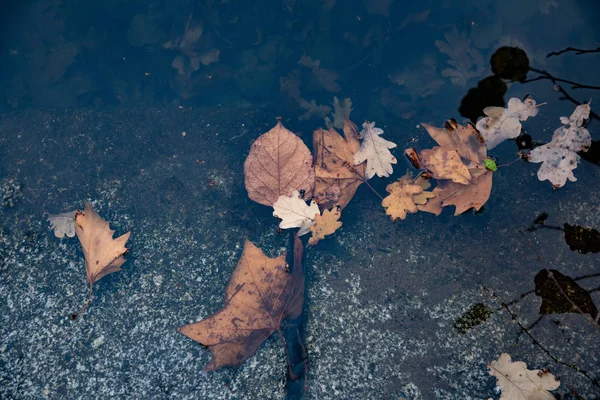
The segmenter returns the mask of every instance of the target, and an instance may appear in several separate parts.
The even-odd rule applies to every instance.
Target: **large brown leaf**
[[[280,195],[289,196],[293,190],[304,191],[306,199],[310,197],[313,190],[315,176],[312,157],[310,151],[300,138],[287,129],[278,121],[277,125],[272,129],[258,138],[253,144],[244,165],[245,185],[250,199],[267,206],[272,206]]]
[[[344,208],[354,195],[357,189],[365,180],[365,172],[366,162],[354,167],[354,154],[359,150],[360,146],[356,125],[345,118],[343,130],[345,134],[343,138],[333,127],[328,130],[318,129],[313,133],[313,146],[315,153],[314,161],[315,171],[315,182],[314,197],[322,208],[330,209],[337,205]]]
[[[122,264],[126,261],[123,256],[128,250],[125,245],[130,236],[130,231],[113,240],[114,231],[110,229],[109,223],[100,217],[93,209],[90,203],[86,202],[84,211],[78,211],[75,218],[76,232],[82,246],[86,262],[86,271],[87,279],[91,286],[97,281],[108,274],[119,271]]]
[[[487,156],[485,144],[479,132],[470,124],[464,127],[460,125],[454,120],[446,121],[444,128],[437,128],[426,124],[422,124],[431,136],[440,146],[430,150],[423,150],[420,154],[421,164],[431,172],[434,177],[446,179],[437,179],[437,184],[433,191],[434,196],[424,205],[419,205],[418,209],[438,215],[442,212],[442,207],[452,205],[456,206],[455,215],[460,214],[471,208],[480,209],[490,196],[492,184],[492,172],[485,167],[485,160]],[[463,167],[459,167],[455,156],[450,163],[449,157],[436,157],[440,153],[449,152],[454,155],[458,154]],[[440,148],[444,150],[434,151]]]
[[[281,334],[280,327],[282,319],[296,319],[302,311],[304,283],[302,267],[302,244],[296,235],[294,247],[294,266],[291,274],[285,261],[285,254],[275,258],[270,258],[264,254],[262,250],[246,239],[243,252],[225,293],[225,304],[221,310],[201,321],[178,328],[178,331],[205,346],[212,352],[212,357],[205,370],[215,370],[224,366],[239,366],[245,360],[256,352],[259,347],[275,330]]]

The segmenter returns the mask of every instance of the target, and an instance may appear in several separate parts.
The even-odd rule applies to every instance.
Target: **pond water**
[[[599,304],[600,151],[596,95],[600,93],[600,3],[592,0],[452,0],[412,2],[397,0],[287,0],[107,1],[38,0],[0,5],[0,311],[0,398],[5,399],[500,399],[501,392],[487,365],[506,353],[546,378],[551,374],[561,382],[545,399],[600,399]],[[393,174],[361,185],[341,213],[342,227],[312,247],[304,235],[304,297],[301,317],[281,323],[285,349],[277,331],[239,366],[205,371],[211,351],[178,332],[176,328],[205,319],[223,307],[225,292],[247,238],[272,258],[292,250],[289,230],[280,231],[272,208],[249,199],[243,167],[254,141],[277,124],[277,118],[315,154],[313,131],[336,123],[334,101],[346,106],[352,101],[349,117],[360,129],[365,120],[374,121],[385,139],[395,143]],[[485,106],[506,107],[511,98],[536,100],[540,113],[521,121],[520,135],[486,151],[498,165],[485,206],[454,216],[455,206],[444,207],[440,215],[420,211],[393,222],[381,204],[389,185],[409,172],[413,178],[421,172],[403,154],[408,147],[420,151],[437,145],[421,124],[441,127],[451,117],[464,126],[483,117]],[[78,238],[57,238],[49,228],[48,216],[84,208],[87,200],[119,236],[131,231],[123,269],[96,281],[88,308],[74,319],[89,293],[84,254]],[[569,132],[589,130],[592,144],[573,171],[576,179],[559,188],[538,179],[539,164],[526,162],[520,155],[550,142],[563,117],[591,100],[589,118],[574,124]],[[435,167],[427,168],[440,185]]]

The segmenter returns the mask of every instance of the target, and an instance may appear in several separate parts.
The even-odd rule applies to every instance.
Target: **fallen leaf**
[[[501,389],[502,393],[500,400],[551,400],[556,398],[547,390],[554,390],[560,386],[560,382],[549,372],[538,370],[530,370],[526,369],[527,365],[522,361],[512,362],[509,354],[503,353],[498,359],[491,362],[488,366],[490,375],[496,376],[497,384]]]
[[[454,182],[461,183],[465,185],[469,184],[471,180],[471,175],[467,166],[463,164],[460,156],[456,150],[448,150],[437,146],[432,149],[426,149],[421,151],[420,155],[421,165],[429,171],[434,179],[449,179]]]
[[[258,138],[253,144],[244,164],[245,186],[250,199],[264,205],[272,206],[280,196],[288,196],[295,190],[303,190],[307,199],[312,194],[314,183],[314,172],[312,156],[309,150],[300,138],[288,130],[278,121],[277,125],[272,129]]]
[[[434,41],[440,52],[446,54],[451,58],[447,63],[453,67],[442,71],[442,75],[449,78],[453,84],[464,88],[472,78],[479,77],[484,73],[485,60],[479,51],[471,45],[471,41],[468,37],[465,31],[459,32],[455,26],[452,30],[445,33],[445,37],[446,41]]]
[[[467,333],[471,329],[485,322],[495,311],[482,303],[476,303],[458,318],[453,325],[453,326],[459,333],[463,334]]]
[[[283,319],[296,319],[302,311],[304,284],[302,265],[302,245],[296,236],[294,246],[294,261],[293,270],[289,273],[284,254],[274,258],[270,258],[264,254],[262,250],[249,241],[245,241],[244,250],[225,292],[225,303],[220,310],[201,321],[178,328],[179,332],[207,347],[213,355],[204,370],[212,371],[225,366],[238,366],[255,353],[264,341],[277,330],[285,344],[280,328]]]
[[[396,147],[395,143],[386,140],[379,136],[384,132],[379,128],[375,128],[375,122],[364,122],[363,129],[360,133],[360,138],[363,139],[360,148],[354,155],[354,165],[358,165],[367,160],[366,173],[366,178],[369,179],[376,174],[380,177],[388,177],[393,171],[392,165],[397,163],[396,159],[389,150]]]
[[[314,197],[322,208],[329,209],[337,205],[343,209],[353,197],[357,189],[365,180],[365,163],[354,166],[354,155],[360,147],[356,125],[347,119],[344,122],[344,138],[333,127],[328,130],[318,129],[313,133],[313,140],[315,175],[315,182]]]
[[[308,120],[312,118],[322,118],[326,116],[331,112],[331,108],[326,105],[318,105],[314,99],[309,102],[306,100],[301,98],[299,102],[300,107],[307,111],[297,119],[303,121]]]
[[[537,163],[542,162],[542,165],[538,171],[537,176],[540,181],[549,180],[556,189],[565,185],[567,179],[573,182],[577,180],[573,172],[580,160],[579,151],[587,151],[591,144],[591,136],[588,130],[582,126],[584,120],[588,118],[590,113],[590,108],[589,103],[577,106],[575,110],[569,118],[565,117],[560,118],[563,125],[555,130],[551,142],[536,148],[527,155],[527,159],[532,162]]]
[[[394,221],[399,218],[405,220],[407,213],[416,213],[418,209],[417,205],[421,205],[426,203],[428,199],[434,196],[431,192],[425,191],[430,185],[427,179],[419,177],[415,180],[408,174],[407,174],[391,184],[387,185],[386,189],[389,195],[382,200],[382,205],[386,210],[386,214],[391,216]]]
[[[320,240],[324,239],[326,235],[331,235],[338,229],[342,226],[342,223],[338,221],[341,215],[340,210],[337,206],[331,210],[324,210],[323,215],[316,215],[314,219],[314,224],[310,226],[310,230],[312,233],[312,235],[308,242],[309,245],[316,245]]]
[[[300,228],[297,234],[298,236],[302,236],[310,231],[310,227],[315,223],[315,215],[320,215],[320,211],[317,203],[313,200],[309,206],[300,196],[298,191],[295,189],[290,197],[281,195],[273,205],[274,210],[273,215],[283,220],[279,224],[280,229],[296,228],[296,227]]]
[[[426,204],[418,206],[419,210],[433,213],[439,215],[442,211],[442,207],[450,205],[456,205],[455,216],[460,214],[471,208],[479,210],[488,199],[491,192],[493,172],[486,168],[487,151],[482,138],[478,131],[470,124],[464,127],[460,125],[454,120],[446,121],[445,128],[437,128],[427,124],[422,124],[434,140],[445,150],[456,150],[463,164],[467,167],[470,177],[466,184],[455,182],[450,179],[436,179],[437,185],[432,191],[434,195]],[[425,150],[419,155],[423,164],[423,154]],[[458,177],[453,176],[458,181]]]
[[[119,271],[122,264],[126,261],[123,256],[128,250],[125,245],[130,236],[130,231],[113,240],[114,231],[110,229],[109,223],[100,217],[93,209],[90,203],[86,201],[84,211],[78,211],[75,218],[76,232],[82,246],[86,262],[86,271],[87,279],[91,286],[97,281],[108,274]]]
[[[206,66],[219,61],[220,51],[219,49],[212,49],[208,51],[201,54],[198,58],[201,63]]]
[[[551,270],[543,269],[534,277],[535,287],[535,294],[542,298],[542,302],[539,313],[544,315],[551,314],[574,313],[587,313],[595,320],[598,314],[598,311],[589,293],[583,288],[578,285],[571,277],[564,275],[556,270]],[[566,293],[568,298],[564,297]]]
[[[54,235],[58,238],[62,238],[66,236],[70,238],[75,237],[75,217],[77,210],[69,212],[55,215],[50,215],[47,220],[50,222],[50,229],[54,231]]]
[[[337,92],[341,90],[340,86],[337,82],[339,76],[336,72],[320,67],[320,60],[312,60],[311,56],[302,55],[298,62],[301,65],[311,69],[314,77],[317,82],[326,90],[332,92]]]
[[[529,97],[523,102],[517,98],[510,98],[507,108],[499,107],[486,107],[483,111],[487,116],[477,121],[476,127],[484,139],[487,149],[490,150],[506,139],[513,139],[520,135],[522,128],[521,122],[537,115],[539,111],[538,106],[533,98]]]

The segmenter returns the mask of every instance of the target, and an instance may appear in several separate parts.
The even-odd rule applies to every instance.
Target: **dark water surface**
[[[316,246],[305,248],[306,295],[303,318],[283,327],[300,380],[290,380],[280,339],[273,335],[240,367],[204,372],[211,353],[174,329],[209,316],[223,306],[223,294],[247,237],[273,257],[289,247],[288,234],[278,234],[271,208],[250,201],[244,186],[243,163],[254,140],[275,125],[277,116],[311,148],[312,131],[332,120],[333,97],[353,99],[353,121],[373,120],[398,147],[391,151],[399,159],[390,178],[370,180],[378,194],[408,170],[416,172],[402,154],[405,148],[426,149],[435,145],[420,123],[442,126],[445,119],[476,122],[484,107],[531,95],[544,104],[538,116],[523,122],[524,131],[538,144],[549,142],[561,116],[569,116],[577,104],[589,101],[594,112],[600,87],[600,2],[588,0],[455,0],[411,2],[397,0],[145,1],[100,1],[42,0],[0,5],[0,398],[5,399],[476,399],[501,398],[486,365],[506,352],[532,369],[549,369],[562,383],[552,394],[561,399],[600,399],[600,358],[597,307],[600,301],[600,261],[591,243],[572,251],[560,229],[528,229],[539,214],[546,213],[545,226],[600,228],[599,117],[593,113],[587,126],[595,143],[574,172],[577,180],[557,190],[535,176],[540,165],[517,160],[518,145],[510,140],[487,152],[502,166],[494,175],[491,196],[482,210],[453,217],[454,207],[446,207],[440,216],[418,212],[393,223],[376,196],[363,184],[342,214],[343,227]],[[48,228],[47,216],[80,208],[87,199],[119,235],[131,230],[127,260],[120,271],[94,284],[94,298],[88,310],[74,322],[68,316],[82,306],[88,292],[83,255],[77,239],[57,239]],[[544,269],[554,270],[560,285],[550,286]]]

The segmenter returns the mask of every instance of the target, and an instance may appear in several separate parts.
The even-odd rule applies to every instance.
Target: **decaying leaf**
[[[592,253],[596,253],[600,252],[600,232],[593,228],[587,228],[575,225],[570,225],[565,222],[564,229],[565,239],[571,250],[575,250],[583,254],[590,252]]]
[[[315,201],[311,201],[310,207],[301,197],[298,191],[294,190],[291,196],[280,196],[279,198],[273,205],[274,210],[273,215],[283,220],[279,224],[280,229],[296,228],[296,227],[300,228],[297,234],[301,236],[309,232],[311,227],[315,222],[315,216],[320,214],[319,207]]]
[[[462,162],[469,172],[470,178],[465,175],[461,176],[466,179],[466,184],[453,181],[460,180],[458,176],[450,175],[453,179],[437,179],[437,184],[433,191],[434,196],[426,204],[417,206],[420,210],[440,215],[443,206],[456,205],[455,216],[460,214],[471,208],[480,209],[489,198],[492,185],[492,171],[486,168],[485,163],[487,156],[486,148],[481,136],[471,124],[464,127],[460,125],[454,120],[446,121],[445,128],[437,128],[427,124],[422,124],[431,136],[443,150],[449,151],[454,150],[458,153]],[[426,164],[422,157],[425,150],[420,153],[421,163]],[[434,163],[430,158],[429,163]]]
[[[302,245],[297,237],[295,237],[293,270],[289,273],[284,254],[275,258],[270,258],[264,254],[262,250],[246,239],[241,257],[226,289],[224,306],[214,314],[201,321],[178,328],[179,332],[207,347],[212,352],[212,357],[204,370],[211,371],[226,366],[238,366],[255,353],[262,343],[277,330],[281,336],[280,325],[283,319],[296,319],[302,311],[304,283],[302,264]]]
[[[315,245],[321,240],[325,238],[325,236],[333,234],[334,232],[342,226],[342,223],[338,221],[340,217],[341,213],[339,207],[335,207],[331,210],[324,210],[322,215],[316,215],[314,224],[310,226],[310,230],[312,233],[312,235],[308,242],[309,245]]]
[[[312,193],[315,179],[312,156],[310,151],[299,137],[288,130],[278,121],[277,125],[272,129],[258,138],[253,144],[244,164],[245,186],[250,199],[267,206],[272,206],[280,196],[288,196],[295,190],[303,190],[307,199]]]
[[[564,275],[556,270],[551,270],[543,269],[534,277],[535,285],[535,293],[542,298],[542,303],[540,306],[540,314],[585,313],[589,314],[595,320],[598,314],[598,311],[589,293],[575,282],[571,277]]]
[[[82,246],[86,262],[86,273],[88,281],[91,285],[103,277],[111,273],[119,271],[122,264],[126,261],[123,256],[128,250],[125,245],[130,236],[130,231],[113,240],[114,231],[110,229],[109,223],[100,217],[93,209],[90,203],[86,201],[84,211],[78,211],[76,215],[76,233]]]
[[[529,97],[523,102],[517,98],[510,98],[507,108],[499,107],[487,107],[483,110],[487,117],[482,118],[477,122],[476,127],[478,129],[485,141],[487,149],[490,150],[506,139],[513,139],[520,135],[522,127],[520,122],[527,120],[527,118],[536,116],[539,111],[539,107],[533,98]]]
[[[318,118],[318,119],[322,118],[326,116],[331,112],[331,108],[326,105],[318,105],[314,99],[309,102],[304,99],[299,99],[299,106],[307,111],[297,119],[302,121],[309,120],[313,118]]]
[[[573,172],[580,160],[579,151],[587,151],[591,144],[591,136],[588,130],[582,126],[584,120],[589,118],[590,110],[589,103],[577,106],[575,110],[569,118],[565,117],[560,118],[563,125],[555,130],[551,142],[536,148],[528,154],[528,160],[535,163],[543,163],[538,171],[537,176],[540,181],[549,180],[555,188],[563,187],[568,179],[573,182],[577,180]]]
[[[440,51],[446,54],[451,58],[447,63],[453,67],[442,71],[442,75],[450,78],[452,83],[464,88],[470,79],[481,76],[484,72],[485,60],[479,51],[471,45],[471,40],[467,37],[467,32],[463,31],[459,33],[458,29],[455,26],[452,30],[445,33],[446,42],[439,40],[434,42]]]
[[[365,175],[366,163],[354,166],[354,155],[360,147],[359,138],[356,127],[352,122],[346,119],[344,123],[344,138],[333,127],[328,130],[318,129],[313,133],[314,164],[315,170],[315,182],[314,197],[322,208],[329,209],[337,205],[343,209],[354,195],[358,187],[366,180]]]
[[[472,178],[468,168],[462,161],[460,156],[456,150],[444,149],[438,146],[437,146],[432,149],[426,149],[421,151],[420,155],[421,165],[431,173],[433,178],[438,179],[449,179],[453,181],[464,185],[468,185]]]
[[[428,199],[434,197],[433,193],[425,190],[430,187],[429,181],[421,176],[414,180],[408,173],[395,182],[387,186],[386,189],[390,194],[382,200],[382,205],[386,210],[386,214],[391,216],[394,221],[399,218],[405,220],[407,213],[416,213],[418,209],[417,205],[422,205],[426,203]]]
[[[337,82],[339,76],[336,72],[320,67],[320,60],[314,60],[309,56],[303,55],[297,63],[311,69],[314,77],[317,82],[326,90],[330,92],[337,92],[341,90],[340,86]]]
[[[396,147],[395,143],[385,140],[380,136],[384,132],[379,128],[375,128],[375,122],[364,122],[363,129],[360,133],[360,138],[363,139],[359,151],[354,154],[354,165],[358,165],[367,160],[366,173],[366,178],[369,179],[376,174],[380,177],[388,177],[393,171],[392,165],[397,163],[396,159],[389,150]]]
[[[50,229],[54,231],[54,235],[58,238],[62,238],[66,236],[70,238],[75,237],[75,217],[77,210],[69,212],[55,215],[50,215],[47,220],[50,222]]]
[[[530,370],[526,369],[527,365],[522,361],[512,362],[509,354],[503,353],[498,359],[491,362],[488,366],[490,375],[496,376],[497,384],[501,389],[502,393],[500,400],[552,400],[556,398],[547,390],[554,390],[560,386],[560,381],[550,373],[545,370]]]
[[[476,303],[458,318],[452,326],[461,334],[467,333],[471,329],[481,324],[487,320],[494,312],[491,308],[482,303]]]

